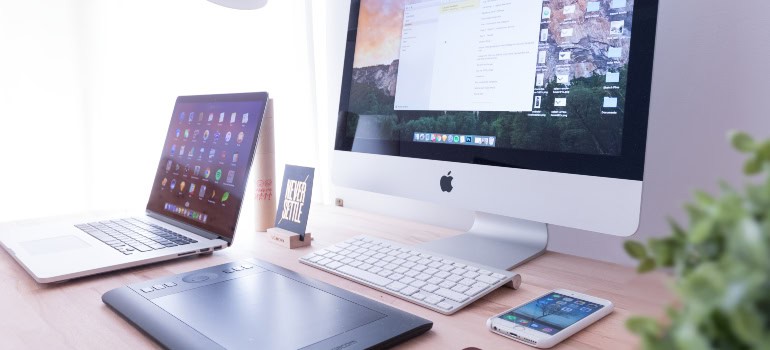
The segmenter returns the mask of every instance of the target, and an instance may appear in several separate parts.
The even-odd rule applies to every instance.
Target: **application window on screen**
[[[531,111],[532,105],[534,71],[539,54],[537,38],[541,36],[540,15],[542,8],[542,0],[522,0],[497,3],[493,16],[489,14],[488,1],[478,0],[428,0],[410,2],[405,5],[395,103],[395,110],[466,110],[489,111]]]

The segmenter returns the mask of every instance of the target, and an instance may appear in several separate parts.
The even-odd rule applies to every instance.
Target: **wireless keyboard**
[[[521,282],[518,274],[473,263],[381,239],[364,236],[358,236],[300,258],[300,262],[351,280],[446,315],[452,314],[499,287],[512,281],[516,289]]]

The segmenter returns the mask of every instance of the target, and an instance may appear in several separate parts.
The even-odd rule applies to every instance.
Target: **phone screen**
[[[602,308],[603,305],[591,302],[557,293],[550,293],[538,299],[510,311],[498,317],[509,322],[548,334],[553,335],[565,329]]]

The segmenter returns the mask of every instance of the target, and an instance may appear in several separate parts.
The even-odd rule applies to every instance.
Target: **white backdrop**
[[[0,221],[91,210],[143,209],[147,199],[175,98],[180,95],[258,91],[268,91],[275,100],[277,164],[290,163],[317,167],[318,147],[313,79],[312,24],[308,2],[301,0],[270,1],[266,7],[256,11],[238,11],[217,6],[204,0],[78,0],[58,1],[32,0],[18,1],[0,0],[0,45],[3,51],[0,61],[0,104],[3,108],[0,147],[3,153],[0,180],[6,198],[0,202]]]

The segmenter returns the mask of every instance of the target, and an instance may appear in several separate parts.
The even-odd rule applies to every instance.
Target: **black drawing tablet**
[[[240,261],[122,287],[106,292],[102,298],[107,305],[168,349],[361,349],[390,347],[426,332],[432,327],[432,322],[336,287],[300,275],[284,268],[254,259]]]

